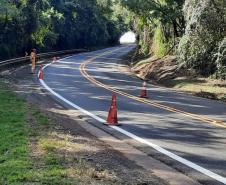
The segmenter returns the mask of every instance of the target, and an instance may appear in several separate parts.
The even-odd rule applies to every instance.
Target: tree
[[[185,33],[180,41],[178,52],[179,59],[180,65],[186,68],[193,69],[199,74],[208,76],[212,74],[216,71],[217,67],[215,54],[218,50],[218,47],[220,40],[221,42],[226,34],[225,26],[226,28],[226,18],[225,20],[226,12],[226,2],[221,0],[202,0],[197,3],[195,0],[186,0],[184,7],[184,13],[187,24]]]
[[[128,24],[124,22],[124,17],[120,15],[123,11],[116,13],[116,7],[121,7],[113,0],[33,0],[20,0],[14,1],[2,0],[0,3],[0,59],[23,55],[25,51],[29,51],[32,47],[36,47],[40,53],[40,51],[47,51],[59,49],[60,50],[74,48],[95,46],[113,44],[117,42],[121,33],[127,29]],[[120,9],[124,11],[126,9]]]
[[[161,56],[167,53],[171,46],[175,45],[177,38],[183,36],[185,26],[185,22],[183,16],[182,8],[183,6],[184,0],[142,0],[129,0],[131,1],[124,0],[120,0],[121,4],[126,7],[137,15],[136,24],[136,30],[140,36],[141,40],[140,44],[142,45],[144,52],[149,53],[151,49],[155,48],[154,51],[155,54]]]

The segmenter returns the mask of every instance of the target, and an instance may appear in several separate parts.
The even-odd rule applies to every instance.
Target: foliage
[[[144,56],[154,55],[158,57],[161,57],[167,54],[177,54],[179,65],[187,69],[193,69],[197,74],[206,75],[217,74],[217,78],[223,78],[224,65],[224,58],[220,43],[226,35],[226,0],[85,0],[49,0],[16,0],[18,1],[0,0],[0,59],[12,57],[16,55],[23,55],[25,51],[30,51],[31,47],[36,47],[39,52],[45,51],[98,46],[115,44],[123,32],[130,30],[135,31],[139,42],[140,54]]]
[[[158,0],[160,1],[152,0],[148,1],[144,0],[133,0],[129,1],[125,0],[120,0],[121,4],[129,9],[135,13],[137,17],[135,20],[135,29],[139,36],[140,41],[141,49],[146,54],[154,52],[154,54],[160,56],[166,54],[175,43],[178,37],[183,36],[185,24],[183,15],[182,8],[184,0]],[[156,39],[156,38],[161,32],[161,38]]]
[[[198,74],[207,75],[213,74],[216,69],[216,66],[214,54],[218,45],[219,41],[221,41],[225,34],[225,18],[226,12],[225,10],[226,4],[220,4],[224,2],[220,0],[215,1],[209,0],[203,0],[199,1],[193,0],[186,0],[184,7],[184,12],[185,18],[187,23],[185,33],[180,42],[178,50],[179,62],[186,68],[191,68],[195,69]]]
[[[219,78],[223,80],[226,80],[226,38],[224,38],[224,40],[220,43],[217,55],[217,61],[216,59],[217,69],[218,69],[217,72],[217,78]]]
[[[154,55],[158,57],[161,57],[169,53],[172,54],[177,54],[180,66],[186,69],[192,69],[198,74],[208,76],[216,72],[217,76],[224,79],[223,75],[225,68],[224,58],[225,53],[224,53],[221,45],[219,49],[219,42],[221,42],[226,35],[226,1],[220,0],[139,0],[119,0],[123,6],[124,6],[135,14],[134,25],[134,29],[139,36],[140,52],[149,55]]]
[[[153,38],[153,50],[156,56],[159,57],[163,57],[168,51],[170,47],[169,46],[167,42],[166,40],[165,42],[165,38],[163,34],[164,34],[160,26],[157,28],[156,28]]]
[[[2,0],[0,3],[0,59],[13,57],[17,55],[24,55],[24,51],[29,51],[34,47],[38,48],[38,52],[50,50],[75,48],[114,44],[118,41],[120,35],[128,28],[129,22],[124,20],[123,9],[115,2],[113,6],[113,0],[61,0],[57,1],[53,0],[48,1],[46,0],[20,0],[14,1]]]

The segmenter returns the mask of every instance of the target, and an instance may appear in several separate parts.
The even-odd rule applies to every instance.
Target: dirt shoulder
[[[30,112],[28,116],[28,124],[32,131],[29,138],[30,145],[29,143],[30,154],[35,162],[34,164],[39,170],[45,167],[42,166],[63,166],[65,170],[57,169],[53,168],[53,170],[42,174],[44,184],[47,180],[50,185],[61,181],[61,184],[151,184],[160,185],[167,183],[136,164],[132,161],[127,159],[123,154],[115,150],[89,133],[83,128],[78,123],[81,117],[79,111],[76,116],[74,111],[73,113],[77,120],[77,121],[63,113],[68,110],[66,110],[49,97],[49,95],[42,90],[36,81],[36,77],[30,75],[28,67],[20,67],[19,69],[6,72],[3,79],[8,83],[10,83],[15,92],[27,101]],[[45,125],[43,126],[37,126],[37,119]],[[54,177],[54,174],[58,174],[57,178],[54,178],[52,183],[50,179]],[[49,174],[51,178],[47,178]]]

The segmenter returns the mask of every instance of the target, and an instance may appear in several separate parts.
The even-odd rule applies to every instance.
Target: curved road
[[[169,156],[160,154],[161,152],[153,150],[153,148],[147,145],[141,149],[154,157],[167,163],[182,171],[191,177],[205,184],[226,184],[226,104],[215,101],[209,100],[188,95],[164,88],[148,84],[149,99],[143,99],[137,98],[143,82],[125,71],[125,67],[121,64],[121,57],[135,47],[134,45],[121,45],[123,46],[114,47],[92,52],[79,54],[65,58],[49,66],[44,70],[45,76],[44,83],[53,91],[69,101],[104,120],[106,119],[113,91],[117,94],[118,114],[121,129],[146,141],[164,149],[186,160],[184,164]],[[187,163],[193,162],[190,167]],[[64,105],[66,101],[60,100]],[[103,123],[97,123],[102,127]],[[69,104],[68,107],[73,108]]]

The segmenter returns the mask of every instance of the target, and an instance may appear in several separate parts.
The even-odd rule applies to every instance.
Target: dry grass
[[[159,58],[155,56],[150,57],[152,58],[145,59],[138,62],[132,67],[135,68],[139,68],[139,67],[147,65],[153,62],[154,61],[155,61]]]
[[[171,80],[164,84],[165,85],[168,87],[169,87],[183,91],[188,92],[202,96],[210,96],[214,98],[212,99],[226,100],[226,81],[217,80],[206,78],[193,78],[182,77],[178,78]]]

